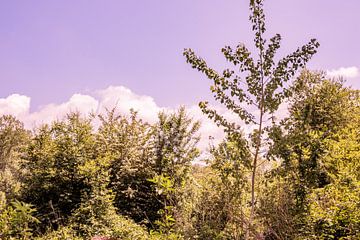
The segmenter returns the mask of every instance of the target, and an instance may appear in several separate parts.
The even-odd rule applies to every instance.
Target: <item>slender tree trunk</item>
[[[258,136],[256,140],[255,152],[254,157],[252,169],[251,184],[251,210],[246,233],[246,238],[244,239],[249,239],[250,232],[253,227],[253,222],[255,207],[255,190],[256,176],[257,164],[259,157],[261,147],[262,125],[263,114],[263,110],[261,109],[260,115],[260,119],[258,132]]]
[[[245,238],[246,240],[249,239],[250,231],[252,231],[253,227],[253,223],[255,207],[255,187],[256,177],[257,163],[258,161],[261,148],[262,140],[262,130],[263,118],[265,109],[264,104],[264,82],[263,61],[263,52],[261,47],[260,49],[259,56],[260,60],[261,92],[261,96],[259,104],[259,110],[260,110],[258,134],[256,139],[254,159],[253,162],[252,170],[251,183],[251,210],[246,233]],[[260,37],[261,39],[261,35],[260,33]]]

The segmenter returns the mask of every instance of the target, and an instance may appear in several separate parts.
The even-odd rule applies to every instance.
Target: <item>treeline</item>
[[[79,113],[70,113],[65,119],[41,126],[31,132],[24,129],[23,124],[11,116],[2,116],[0,121],[1,131],[1,173],[0,177],[1,203],[1,237],[7,239],[15,239],[41,235],[50,231],[49,236],[45,234],[44,239],[60,237],[66,239],[78,236],[89,237],[96,235],[109,235],[123,239],[145,239],[147,233],[144,226],[162,232],[173,226],[172,209],[173,205],[184,185],[191,167],[191,162],[199,153],[195,146],[199,139],[196,133],[200,123],[191,121],[182,107],[177,113],[171,114],[160,113],[158,121],[155,125],[146,124],[132,112],[130,117],[117,115],[114,110],[95,118],[101,122],[99,128],[95,131],[92,124],[95,117],[81,117]]]
[[[256,196],[254,222],[251,226],[250,236],[246,236],[251,209],[250,196],[251,181],[250,176],[252,146],[248,146],[247,136],[229,133],[219,146],[210,146],[211,151],[205,166],[192,165],[193,161],[200,155],[197,148],[199,123],[192,120],[183,108],[172,114],[160,113],[156,124],[145,123],[133,112],[128,116],[118,115],[114,109],[103,115],[84,117],[77,113],[69,113],[65,118],[29,131],[14,117],[6,115],[0,118],[0,239],[90,239],[97,236],[119,239],[241,239],[247,237],[253,239],[360,239],[360,92],[343,86],[342,81],[328,80],[320,73],[304,71],[293,84],[294,93],[289,100],[289,115],[280,122],[269,125],[267,153],[261,158],[257,174],[259,178],[255,187]],[[97,128],[92,127],[95,120],[100,123]]]

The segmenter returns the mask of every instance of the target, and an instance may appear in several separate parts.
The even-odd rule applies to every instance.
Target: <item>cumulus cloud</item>
[[[46,105],[35,112],[31,113],[23,120],[26,126],[31,127],[41,124],[45,123],[49,123],[55,120],[63,118],[67,113],[72,112],[79,112],[84,115],[87,115],[91,113],[96,113],[99,103],[96,99],[91,96],[87,95],[78,94],[74,94],[67,102],[59,104],[50,104]]]
[[[5,98],[0,98],[0,115],[7,114],[11,114],[22,120],[28,128],[45,123],[49,123],[52,121],[63,118],[68,112],[79,112],[84,115],[87,115],[91,113],[103,113],[107,109],[111,109],[115,107],[117,112],[121,114],[129,114],[130,109],[137,111],[140,118],[144,120],[152,123],[156,121],[158,113],[163,110],[170,111],[174,109],[168,109],[157,105],[152,97],[144,95],[138,95],[127,88],[122,86],[111,86],[107,88],[95,91],[92,95],[76,94],[72,95],[68,100],[62,103],[58,104],[53,103],[42,106],[36,111],[30,113],[30,97],[17,94],[12,94]]]
[[[139,117],[144,120],[152,123],[156,121],[158,112],[165,109],[158,106],[152,97],[144,95],[140,95],[136,94],[129,89],[125,87],[121,86],[111,86],[105,89],[97,91],[98,96],[100,97],[100,101],[99,112],[102,112],[106,109],[111,109],[115,107],[117,111],[123,114],[127,114],[132,109],[138,112]]]
[[[26,96],[17,94],[13,94],[11,95],[10,95],[6,98],[0,98],[0,115],[9,114],[11,114],[17,117],[21,117],[24,115],[28,114],[30,107],[30,98]]]
[[[338,77],[353,78],[358,77],[360,72],[359,73],[359,69],[357,67],[353,66],[354,67],[341,67],[337,69],[329,70],[327,71],[327,75],[330,77]]]
[[[138,111],[138,116],[145,121],[152,123],[156,122],[158,113],[162,111],[169,113],[173,112],[178,108],[172,108],[159,106],[152,97],[144,95],[140,95],[133,92],[128,88],[121,86],[111,86],[107,88],[95,91],[91,94],[87,95],[81,94],[75,94],[66,101],[59,104],[49,104],[41,107],[36,111],[30,113],[30,97],[22,95],[16,94],[11,95],[5,98],[0,98],[0,115],[5,114],[12,114],[24,122],[26,127],[32,128],[44,123],[49,123],[55,120],[63,118],[66,114],[72,111],[77,111],[84,115],[92,113],[104,113],[106,109],[111,109],[115,107],[118,113],[128,115],[131,109]],[[201,136],[201,140],[198,145],[201,150],[206,150],[211,142],[215,145],[219,143],[224,137],[223,129],[219,128],[209,119],[203,114],[197,105],[192,105],[186,107],[188,113],[193,119],[201,122],[201,126],[199,132]],[[220,106],[213,106],[219,114],[223,115],[227,119],[232,122],[238,122],[239,118],[225,108]],[[253,128],[248,126],[243,129],[246,134],[250,133]]]

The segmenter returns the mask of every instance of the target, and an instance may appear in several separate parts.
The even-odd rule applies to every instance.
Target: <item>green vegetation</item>
[[[1,154],[0,231],[2,239],[87,239],[97,236],[108,237],[114,239],[358,239],[360,235],[360,92],[344,87],[342,81],[327,79],[323,74],[304,70],[291,85],[292,94],[289,98],[289,115],[281,121],[267,126],[267,152],[258,159],[262,164],[256,173],[257,183],[255,188],[256,203],[251,203],[253,148],[245,136],[231,132],[218,146],[211,146],[206,166],[191,165],[193,160],[200,155],[197,148],[199,123],[192,121],[183,108],[172,114],[159,113],[158,122],[152,125],[141,121],[134,112],[128,117],[117,115],[114,110],[97,117],[101,125],[95,130],[92,126],[93,117],[82,117],[77,113],[71,113],[64,119],[35,129],[31,132],[25,130],[21,122],[10,116],[0,117]],[[250,229],[248,223],[254,207],[253,222]]]
[[[275,55],[280,46],[281,37],[278,33],[270,39],[270,44],[266,47],[265,30],[265,16],[263,10],[263,0],[252,0],[250,3],[250,19],[252,26],[257,59],[251,57],[251,54],[244,44],[239,44],[234,51],[230,46],[223,47],[222,51],[227,61],[233,64],[232,68],[225,69],[221,75],[211,68],[207,66],[206,62],[201,58],[196,56],[194,52],[190,49],[185,49],[184,54],[187,60],[193,67],[206,75],[209,79],[213,80],[213,84],[210,89],[214,95],[214,98],[232,112],[247,125],[251,124],[255,126],[255,130],[251,134],[249,139],[244,139],[245,143],[243,148],[247,148],[244,153],[252,152],[252,157],[240,158],[247,161],[243,163],[244,167],[251,171],[251,209],[249,217],[246,224],[247,231],[246,232],[247,238],[254,227],[255,201],[255,188],[258,171],[259,162],[263,156],[261,154],[265,143],[264,136],[267,132],[266,123],[266,119],[274,115],[283,101],[292,95],[293,91],[285,85],[289,80],[293,78],[299,68],[303,68],[313,55],[320,44],[314,39],[294,52],[281,59],[275,64]],[[214,110],[208,107],[208,102],[202,102],[198,105],[206,115],[215,122],[218,126],[222,126],[227,134],[231,136],[237,135],[238,139],[242,134],[242,128],[235,122],[230,122]]]
[[[64,118],[28,131],[19,120],[7,115],[0,116],[0,239],[35,239],[42,240],[89,239],[158,240],[217,239],[221,240],[264,239],[268,240],[297,239],[360,239],[360,91],[345,87],[341,79],[329,79],[321,72],[313,72],[303,69],[319,46],[315,39],[276,63],[273,56],[280,45],[280,35],[275,35],[267,46],[264,38],[265,28],[262,0],[254,0],[249,2],[258,58],[252,58],[249,51],[241,43],[234,51],[228,46],[221,51],[233,66],[219,74],[187,48],[184,53],[189,63],[213,81],[211,90],[218,101],[239,117],[239,121],[232,123],[202,102],[200,106],[204,113],[224,129],[226,136],[219,145],[211,145],[205,166],[193,165],[194,160],[201,155],[198,147],[200,122],[195,122],[183,107],[172,113],[159,112],[157,123],[150,124],[138,118],[137,113],[132,111],[128,116],[118,115],[115,108],[97,116],[83,116],[78,113],[70,113]],[[281,103],[287,103],[288,114],[281,119],[274,119]],[[248,137],[243,131],[246,126],[256,129]]]

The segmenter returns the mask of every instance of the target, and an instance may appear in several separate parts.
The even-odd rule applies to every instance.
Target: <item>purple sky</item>
[[[31,107],[33,111],[41,105],[64,102],[75,93],[85,94],[114,85],[122,85],[139,94],[152,96],[160,106],[175,106],[181,104],[193,104],[209,96],[208,89],[210,82],[186,64],[182,52],[183,48],[190,47],[214,66],[220,66],[225,62],[219,50],[225,45],[235,46],[240,41],[249,46],[253,43],[248,20],[248,1],[242,0],[144,0],[140,1],[128,0],[71,0],[53,1],[47,0],[27,1],[9,0],[0,2],[0,99],[16,92],[31,97]],[[313,0],[266,0],[265,5],[268,32],[270,36],[278,32],[283,35],[282,54],[287,54],[313,37],[317,38],[321,44],[319,51],[308,66],[312,69],[332,70],[342,67],[360,67],[360,0],[337,1]],[[349,83],[357,88],[360,88],[360,76],[349,78]]]

